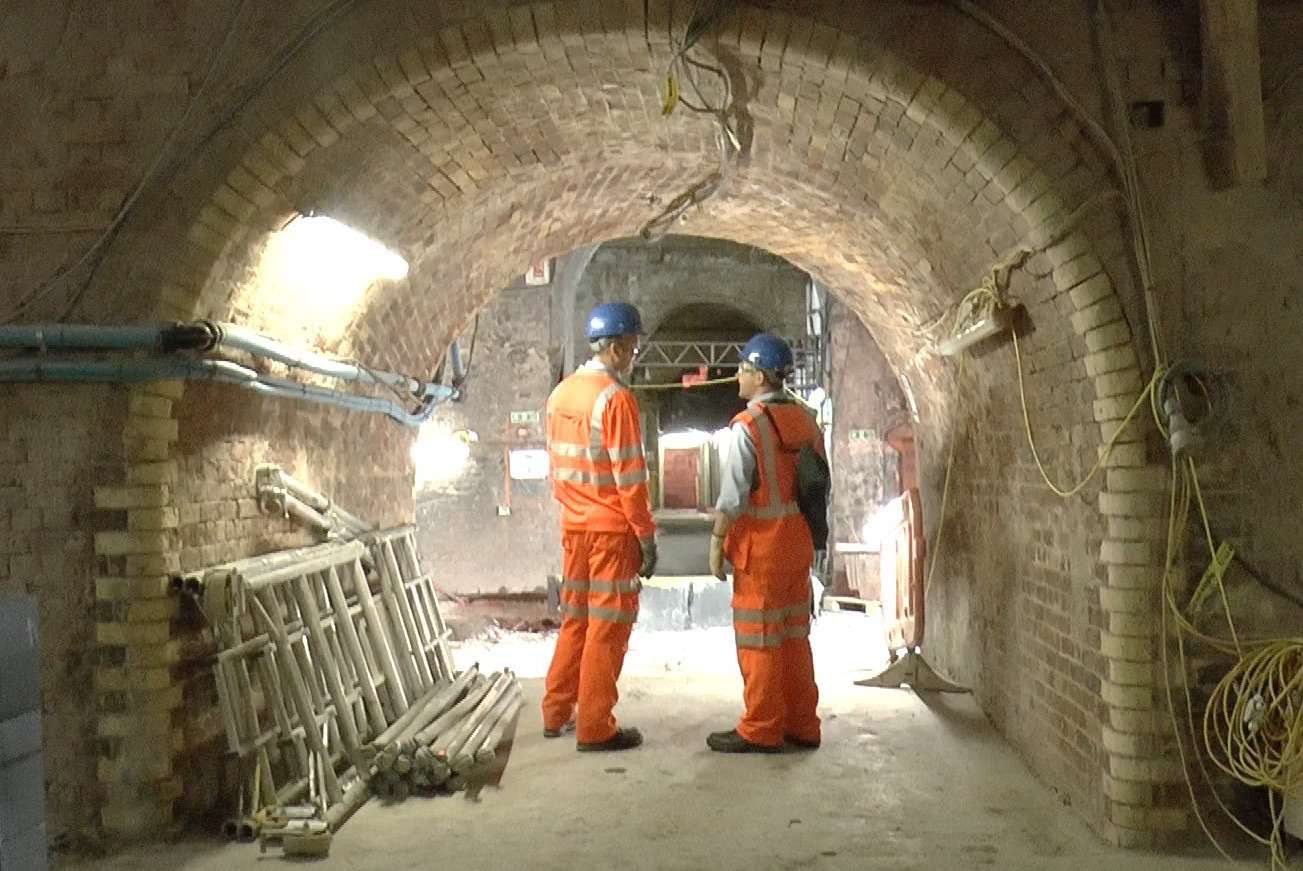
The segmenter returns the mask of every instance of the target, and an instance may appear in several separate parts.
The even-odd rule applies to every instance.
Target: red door
[[[699,488],[701,452],[698,447],[687,449],[665,449],[663,453],[662,486],[662,506],[667,509],[690,509],[695,510],[699,508]]]

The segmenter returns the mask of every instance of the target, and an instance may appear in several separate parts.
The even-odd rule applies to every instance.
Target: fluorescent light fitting
[[[953,356],[985,339],[995,335],[1009,328],[1012,323],[1012,308],[994,308],[990,314],[967,325],[962,329],[936,344],[938,353],[944,356]]]

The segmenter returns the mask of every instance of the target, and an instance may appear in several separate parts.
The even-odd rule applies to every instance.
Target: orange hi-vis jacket
[[[651,538],[655,534],[648,489],[648,473],[637,401],[632,391],[608,369],[589,363],[567,378],[553,392],[547,404],[548,445],[554,496],[562,506],[562,529],[591,532],[631,532],[640,539]]]
[[[724,550],[738,571],[785,573],[807,571],[813,563],[814,549],[811,533],[797,503],[796,452],[804,444],[811,443],[823,455],[822,434],[813,417],[799,404],[785,402],[750,406],[735,417],[733,423],[745,424],[756,448],[756,481],[745,509],[730,529]]]

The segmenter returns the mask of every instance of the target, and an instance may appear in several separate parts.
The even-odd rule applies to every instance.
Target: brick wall
[[[654,335],[685,306],[707,304],[736,312],[740,320],[754,325],[757,330],[773,330],[785,335],[805,336],[807,273],[769,252],[723,240],[671,235],[655,245],[637,239],[608,242],[598,249],[578,285],[576,304],[577,355],[588,356],[582,330],[588,311],[600,301],[627,301],[639,306],[649,335]],[[727,335],[735,329],[732,323],[702,324],[704,334],[713,326]],[[743,334],[749,327],[742,323]]]
[[[192,385],[175,411],[180,436],[174,459],[176,475],[172,493],[180,569],[186,573],[226,561],[321,541],[297,522],[261,513],[256,502],[255,469],[260,463],[273,463],[362,518],[385,526],[412,522],[410,433],[384,418],[316,407],[273,398],[243,396],[233,387]],[[172,678],[182,691],[176,718],[182,744],[173,761],[181,789],[179,809],[185,819],[230,816],[238,784],[233,767],[224,761],[226,745],[211,672],[205,659],[216,651],[206,617],[194,603],[185,600],[179,610],[172,636],[179,648]]]
[[[477,340],[465,400],[443,408],[427,426],[444,434],[468,429],[476,433],[465,468],[453,477],[428,483],[416,496],[421,549],[439,588],[457,594],[545,591],[547,575],[560,573],[559,514],[547,481],[510,481],[510,499],[504,477],[507,450],[542,448],[545,437],[543,411],[557,374],[550,366],[552,286],[504,289],[480,314]],[[512,411],[537,412],[541,423],[518,426],[509,424]],[[499,516],[499,508],[510,501],[510,516]],[[493,561],[485,561],[486,552],[498,555]],[[462,350],[469,350],[467,333]]]
[[[43,727],[46,742],[47,812],[53,833],[92,825],[96,817],[97,706],[86,690],[93,680],[97,663],[94,535],[113,521],[93,509],[93,487],[116,479],[122,464],[122,440],[110,436],[121,429],[122,391],[114,391],[118,404],[107,401],[102,391],[88,387],[31,388],[8,385],[0,391],[0,594],[31,594],[37,596],[42,657]]]
[[[873,330],[887,359],[918,398],[926,511],[934,519],[949,445],[956,442],[952,505],[930,603],[929,648],[937,662],[974,684],[982,704],[1038,769],[1114,840],[1131,843],[1179,823],[1166,792],[1171,768],[1154,762],[1155,540],[1162,490],[1147,463],[1162,458],[1140,434],[1124,439],[1101,486],[1065,502],[1045,495],[1024,445],[1007,347],[975,353],[964,373],[925,354],[913,329],[979,281],[994,259],[1020,241],[1039,248],[1061,233],[1065,217],[1113,181],[1104,160],[1044,81],[999,38],[953,10],[883,2],[872,17],[846,17],[839,3],[748,6],[723,27],[722,51],[749,73],[750,156],[721,199],[692,214],[679,229],[771,249],[827,283]],[[294,210],[314,208],[346,218],[410,257],[412,281],[379,288],[336,341],[339,350],[401,368],[427,372],[474,311],[538,256],[634,233],[654,211],[648,197],[680,192],[717,165],[709,122],[693,117],[660,118],[656,88],[667,49],[663,2],[644,32],[641,4],[486,4],[472,13],[403,0],[364,4],[314,42],[244,107],[234,99],[319,4],[304,2],[256,9],[181,141],[182,169],[146,197],[109,250],[78,310],[84,318],[256,314],[258,297],[242,297],[265,235]],[[166,16],[144,0],[102,11],[70,3],[67,27],[41,3],[11,14],[0,71],[0,103],[19,135],[0,144],[0,287],[21,290],[75,259],[148,164],[179,109],[178,93],[194,93],[221,22],[217,8],[185,3]],[[1192,122],[1138,135],[1146,183],[1153,186],[1165,329],[1215,364],[1234,369],[1246,410],[1214,509],[1280,577],[1291,578],[1299,556],[1288,532],[1303,483],[1280,473],[1293,445],[1297,375],[1279,364],[1298,307],[1285,305],[1302,272],[1290,232],[1298,226],[1297,80],[1268,95],[1274,173],[1266,185],[1211,193],[1201,172],[1200,133]],[[187,440],[171,413],[182,393],[167,389],[102,400],[104,418],[122,414],[122,476],[95,494],[116,534],[99,539],[100,642],[110,663],[99,672],[105,823],[116,832],[148,826],[181,790],[169,766],[141,771],[131,759],[172,734],[181,689],[168,667],[177,655],[159,581],[180,567],[180,508],[172,498],[171,444]],[[1124,228],[1111,202],[1031,261],[1014,285],[1033,327],[1025,341],[1033,426],[1049,467],[1064,480],[1083,473],[1143,380],[1131,334],[1143,335]],[[1013,0],[993,5],[1092,108],[1098,92],[1089,31],[1067,0],[1032,17]],[[1121,23],[1134,90],[1183,40],[1166,17]],[[1298,64],[1297,11],[1264,3],[1264,75],[1277,84]],[[74,281],[30,311],[30,317],[59,315]],[[230,109],[234,121],[191,152],[213,118]],[[285,438],[326,438],[306,425]],[[1246,246],[1249,221],[1267,229]],[[1137,17],[1160,7],[1132,2]]]
[[[898,469],[898,454],[884,443],[885,433],[897,424],[911,422],[903,391],[882,352],[859,320],[842,306],[834,306],[831,315],[831,338],[829,351],[833,373],[832,395],[834,402],[832,441],[833,497],[831,534],[834,542],[862,542],[862,529],[882,505],[901,493]],[[835,571],[839,584],[844,583],[844,571]]]

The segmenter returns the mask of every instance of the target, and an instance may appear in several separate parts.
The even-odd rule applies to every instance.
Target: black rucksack
[[[811,533],[815,550],[826,550],[829,536],[828,517],[828,499],[831,488],[831,476],[829,464],[811,441],[794,447],[788,446],[783,440],[781,431],[766,407],[765,413],[779,443],[779,449],[784,453],[796,455],[797,503]]]

